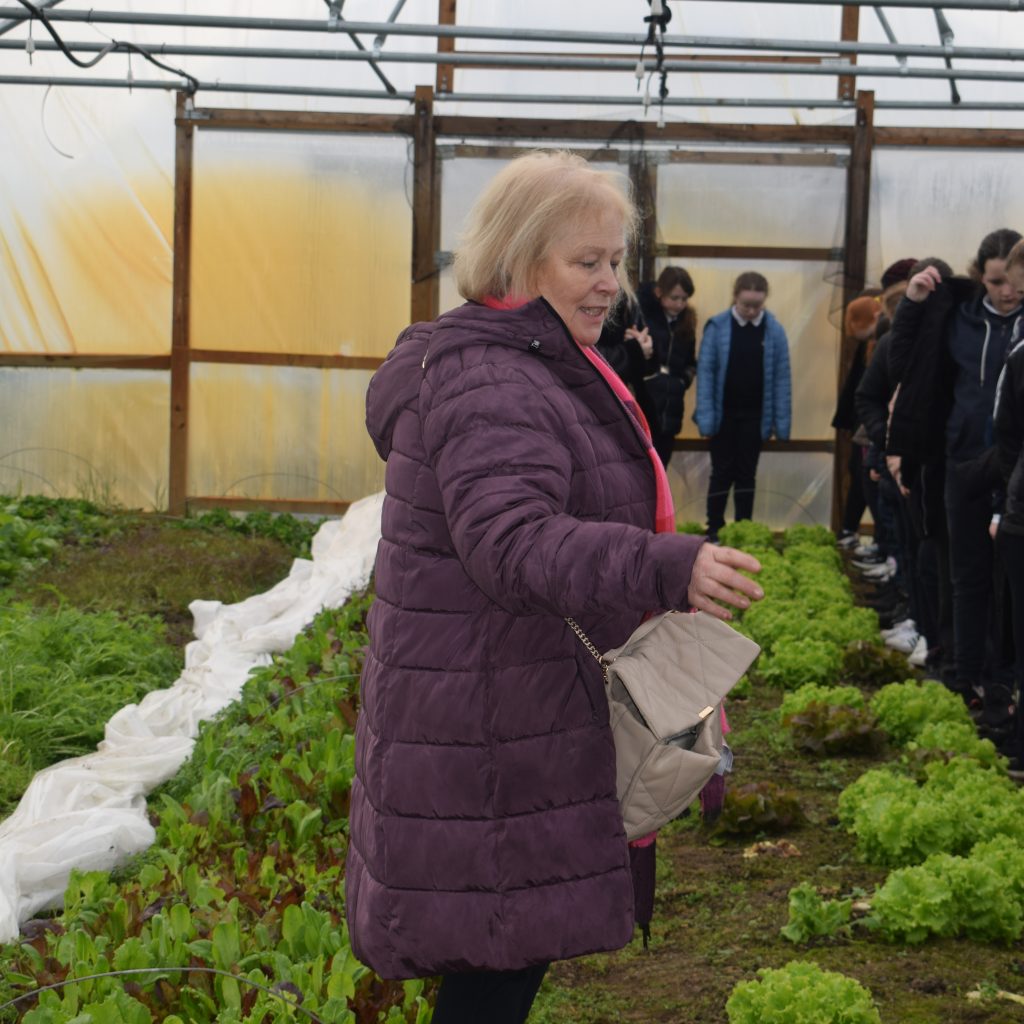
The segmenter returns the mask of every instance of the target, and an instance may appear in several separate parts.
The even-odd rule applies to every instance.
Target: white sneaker
[[[923,668],[926,663],[928,652],[928,645],[925,637],[922,635],[917,638],[917,643],[908,657],[908,662],[912,667]]]
[[[916,624],[913,619],[909,618],[894,624],[891,628],[880,630],[881,636],[885,639],[903,633],[910,631],[916,631]]]
[[[859,558],[872,557],[878,554],[879,549],[877,544],[873,543],[861,544],[856,547],[853,552],[853,558]]]
[[[889,556],[885,561],[874,567],[862,570],[861,573],[865,579],[879,581],[885,581],[891,578],[896,573],[897,565],[895,558]]]
[[[919,634],[915,630],[907,632],[901,633],[889,638],[884,641],[885,645],[890,649],[908,655],[914,651],[920,638]]]

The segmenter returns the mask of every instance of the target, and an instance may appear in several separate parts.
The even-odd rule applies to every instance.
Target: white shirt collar
[[[762,308],[757,317],[751,320],[746,319],[739,314],[735,305],[731,308],[731,312],[734,319],[740,326],[751,324],[756,327],[760,326],[764,316],[765,310]]]
[[[1000,317],[1008,317],[1013,316],[1021,312],[1022,306],[1018,305],[1015,309],[1007,313],[1001,313],[992,305],[987,296],[983,297],[983,305],[987,310]]]

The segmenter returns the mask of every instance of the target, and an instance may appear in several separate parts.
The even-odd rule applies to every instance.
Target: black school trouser
[[[996,539],[996,548],[1005,570],[1011,594],[1012,633],[1015,657],[1015,678],[1018,702],[1024,698],[1024,534],[1010,533],[1001,528]],[[1019,709],[1016,715],[1017,731],[1017,757],[1024,755],[1024,716]]]
[[[858,533],[864,513],[867,507],[867,501],[864,491],[862,478],[863,470],[863,450],[860,444],[852,443],[848,462],[849,476],[849,485],[842,519],[841,528],[844,533]]]
[[[946,468],[945,497],[952,589],[956,676],[957,686],[961,688],[981,683],[991,626],[990,616],[993,594],[993,545],[988,530],[991,518],[991,496],[989,491],[974,492],[965,484],[958,463],[948,462]]]
[[[715,537],[725,522],[725,511],[730,489],[734,489],[735,517],[737,521],[752,518],[756,472],[762,445],[760,413],[755,417],[741,417],[725,412],[719,433],[710,439],[711,472],[707,500],[708,533]]]
[[[434,1024],[523,1024],[527,1018],[548,966],[544,964],[519,970],[452,974],[443,976],[432,1019]]]

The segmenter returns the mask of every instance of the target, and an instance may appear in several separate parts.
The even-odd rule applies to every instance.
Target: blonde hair
[[[462,297],[478,302],[486,297],[533,296],[537,271],[555,241],[596,215],[613,214],[621,217],[627,246],[634,232],[637,216],[625,181],[621,176],[596,170],[581,157],[565,151],[534,151],[511,161],[490,183],[472,209],[454,259],[455,282]],[[632,297],[623,260],[616,271],[621,290]]]
[[[1024,238],[1013,245],[1008,254],[1006,260],[1006,270],[1019,266],[1024,266]]]

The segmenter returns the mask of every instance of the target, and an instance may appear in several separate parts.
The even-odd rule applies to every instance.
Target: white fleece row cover
[[[41,771],[32,780],[14,813],[0,825],[0,942],[16,940],[22,923],[44,908],[60,907],[72,868],[107,871],[154,843],[155,833],[147,817],[145,794],[175,775],[192,751],[199,724],[238,698],[252,668],[270,663],[272,653],[288,650],[297,634],[324,608],[340,606],[349,595],[368,584],[380,535],[382,493],[354,502],[342,519],[325,522],[312,540],[312,560],[296,559],[287,577],[265,593],[233,605],[198,600],[191,603],[196,640],[186,646],[184,672],[170,688],[150,692],[140,703],[124,706],[106,724],[105,737],[93,754],[62,761]]]

